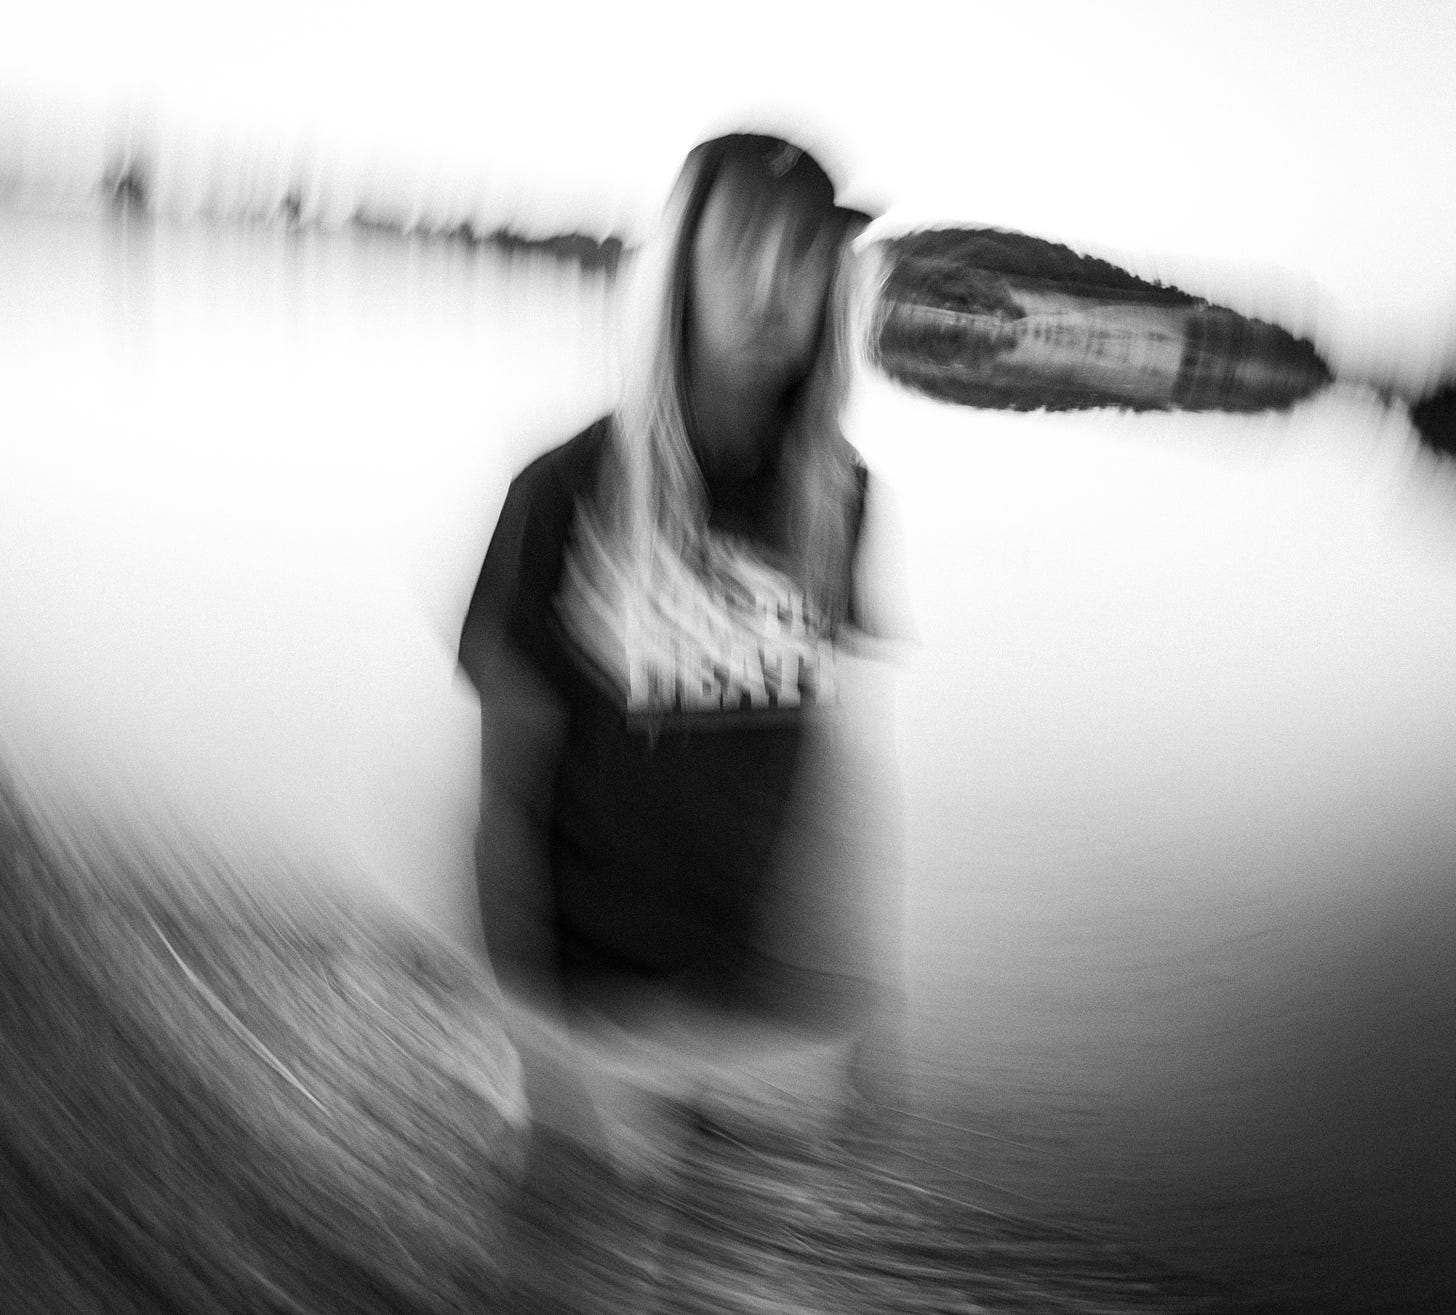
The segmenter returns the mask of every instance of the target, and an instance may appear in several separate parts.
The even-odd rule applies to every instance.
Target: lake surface
[[[1186,1266],[1320,1294],[1324,1308],[1374,1309],[1377,1294],[1440,1292],[1456,1184],[1456,985],[1451,968],[1456,899],[1456,482],[1417,451],[1406,421],[1355,389],[1334,389],[1282,417],[1011,415],[953,409],[865,380],[849,428],[885,489],[871,557],[887,610],[914,639],[847,671],[862,828],[886,909],[903,909],[908,1091],[922,1114],[947,1121],[939,1158],[947,1183],[1113,1224]],[[377,236],[141,224],[0,214],[0,717],[20,772],[79,780],[99,799],[175,807],[221,836],[257,832],[355,874],[461,945],[480,947],[469,856],[478,782],[478,709],[452,664],[458,626],[509,475],[610,405],[611,287],[565,266]]]

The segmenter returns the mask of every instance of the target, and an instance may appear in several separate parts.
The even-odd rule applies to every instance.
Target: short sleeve
[[[856,466],[856,501],[851,513],[851,537],[850,572],[846,618],[848,625],[855,630],[866,632],[869,628],[866,623],[865,606],[861,584],[861,565],[864,525],[868,496],[869,474],[867,467],[861,464]]]
[[[480,688],[504,644],[554,686],[563,680],[563,658],[552,624],[552,601],[560,575],[563,548],[573,504],[569,495],[545,461],[538,461],[512,481],[493,532],[461,631],[458,662],[476,688]]]
[[[866,467],[860,466],[860,504],[852,559],[847,620],[852,632],[868,641],[880,641],[893,645],[912,641],[915,633],[908,605],[904,598],[905,574],[899,519],[894,510],[893,502],[881,480],[872,480]]]

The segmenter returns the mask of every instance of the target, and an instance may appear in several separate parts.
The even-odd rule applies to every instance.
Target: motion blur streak
[[[129,839],[106,833],[75,803],[26,809],[9,779],[0,779],[0,1193],[5,1201],[0,1239],[6,1310],[17,1313],[288,1309],[308,1312],[504,1310],[505,1209],[520,1168],[526,1117],[519,1062],[497,1022],[498,1002],[486,973],[377,904],[280,865],[237,869],[132,817]]]

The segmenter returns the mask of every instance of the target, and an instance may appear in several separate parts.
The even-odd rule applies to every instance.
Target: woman
[[[503,987],[520,1010],[516,1028],[536,1118],[585,1134],[605,1119],[614,1153],[627,1143],[630,1096],[612,1105],[591,1058],[625,1057],[643,1086],[675,1069],[687,1087],[706,1081],[692,1056],[737,1064],[767,1035],[820,1039],[857,1035],[876,986],[859,950],[829,926],[857,921],[845,897],[823,899],[792,854],[811,830],[827,870],[817,809],[822,720],[835,705],[834,646],[860,620],[854,569],[868,476],[838,427],[855,341],[848,248],[869,217],[836,205],[831,180],[810,154],[779,138],[738,133],[701,144],[690,153],[670,199],[658,244],[640,258],[638,355],[618,409],[530,465],[512,482],[463,627],[459,660],[482,697],[483,783],[478,873],[487,948]],[[806,920],[821,946],[812,956],[765,911],[819,904]]]

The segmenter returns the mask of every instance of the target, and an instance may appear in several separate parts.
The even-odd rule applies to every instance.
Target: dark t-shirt
[[[611,428],[606,417],[530,464],[511,484],[469,608],[461,640],[461,661],[474,680],[494,643],[504,640],[541,676],[567,709],[565,745],[554,784],[549,839],[560,971],[567,985],[589,982],[597,973],[646,975],[718,996],[738,990],[753,968],[758,912],[772,890],[775,851],[785,824],[803,747],[804,705],[826,694],[827,676],[792,658],[795,682],[780,655],[758,653],[753,674],[735,679],[721,664],[683,698],[682,689],[651,717],[636,715],[624,697],[598,678],[562,623],[558,600],[579,498],[591,498]],[[752,519],[751,497],[734,509],[726,495],[721,500],[741,525]],[[866,477],[862,467],[853,524],[861,523]]]

